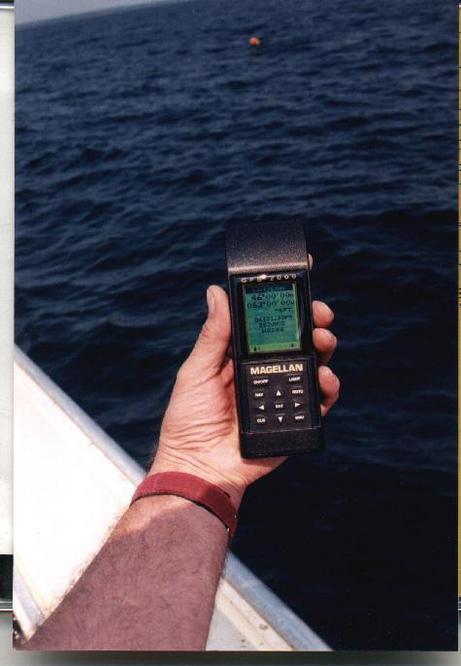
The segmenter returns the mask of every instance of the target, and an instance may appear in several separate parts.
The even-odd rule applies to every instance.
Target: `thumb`
[[[190,355],[182,367],[189,372],[208,376],[219,371],[224,361],[231,337],[231,326],[228,296],[221,287],[214,285],[207,289],[208,315]]]

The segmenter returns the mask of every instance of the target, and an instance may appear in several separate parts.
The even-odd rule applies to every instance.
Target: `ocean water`
[[[211,283],[224,284],[223,230],[226,222],[279,219],[304,222],[316,264],[312,279],[314,297],[327,301],[336,312],[334,331],[341,342],[332,364],[342,381],[341,400],[326,420],[327,451],[290,461],[249,490],[241,509],[240,525],[233,551],[332,646],[338,649],[447,649],[456,646],[456,139],[456,7],[443,2],[402,1],[346,3],[335,0],[260,0],[228,2],[201,0],[26,26],[17,30],[17,147],[16,342],[141,464],[147,464],[177,370],[190,349],[205,313],[205,289]],[[248,37],[260,35],[261,47],[249,48]]]

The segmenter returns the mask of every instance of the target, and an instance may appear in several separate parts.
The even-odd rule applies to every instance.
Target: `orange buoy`
[[[261,40],[256,36],[251,36],[249,40],[249,45],[255,47],[259,46],[261,42]]]

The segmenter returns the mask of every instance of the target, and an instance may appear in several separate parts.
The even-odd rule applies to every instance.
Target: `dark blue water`
[[[446,649],[455,647],[456,623],[456,129],[456,7],[441,1],[374,2],[278,0],[222,2],[200,1],[48,23],[20,29],[17,35],[17,343],[143,465],[147,462],[177,369],[191,347],[205,312],[204,294],[208,283],[224,283],[223,232],[225,222],[280,219],[305,222],[315,260],[314,294],[334,307],[340,344],[333,366],[342,379],[342,400],[327,419],[327,452],[291,461],[247,492],[233,550],[336,649]],[[252,33],[263,38],[259,50],[247,46]]]

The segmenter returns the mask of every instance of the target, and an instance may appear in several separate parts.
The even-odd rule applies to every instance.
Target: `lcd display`
[[[254,353],[275,352],[301,349],[300,330],[296,289],[296,284],[289,282],[279,282],[259,285],[244,285],[243,294],[248,353]]]

